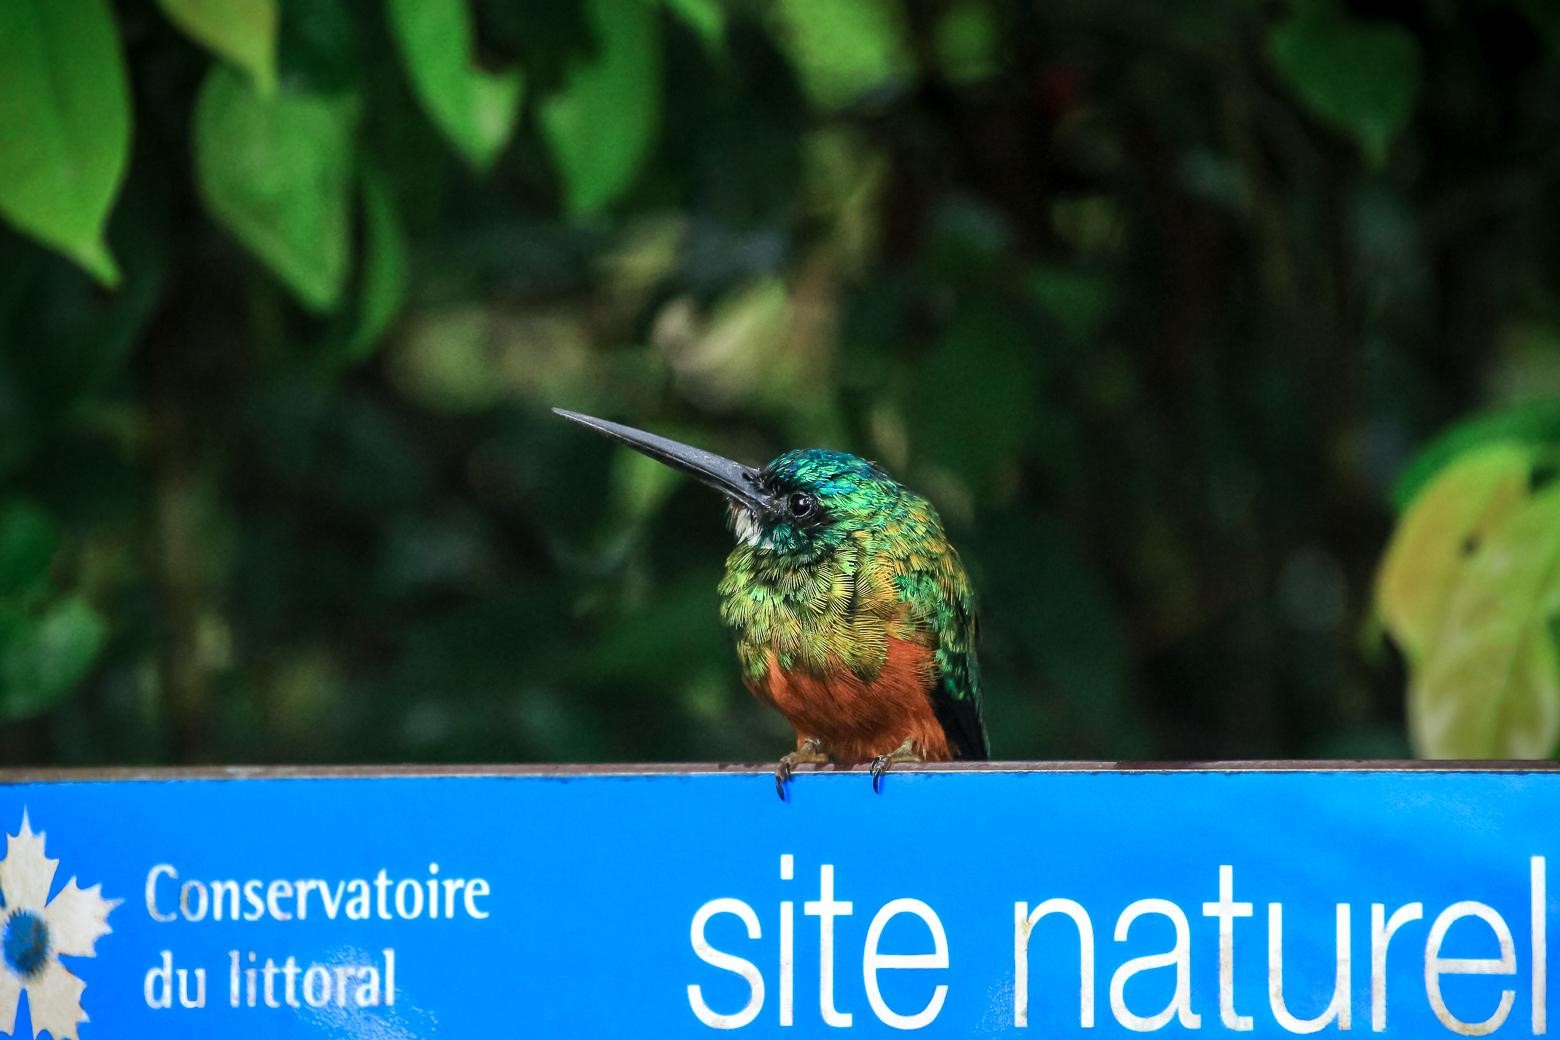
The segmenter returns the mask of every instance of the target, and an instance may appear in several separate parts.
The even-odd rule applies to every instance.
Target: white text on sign
[[[285,922],[319,920],[346,922],[487,919],[488,880],[443,875],[437,863],[429,863],[425,876],[394,878],[383,868],[371,877],[329,880],[321,878],[182,879],[176,866],[164,862],[149,869],[144,888],[145,913],[158,924]],[[295,955],[263,955],[252,950],[229,949],[226,959],[227,1003],[232,1008],[394,1007],[396,997],[396,950],[387,946],[377,957],[322,963],[301,960]],[[147,1007],[159,1010],[205,1008],[208,1000],[208,968],[204,965],[190,967],[179,964],[172,949],[163,949],[159,961],[144,973],[143,994]]]
[[[1285,1001],[1284,903],[1265,904],[1266,1010],[1260,995],[1236,992],[1236,963],[1255,938],[1236,923],[1258,915],[1255,903],[1236,899],[1234,866],[1225,863],[1217,868],[1217,898],[1200,904],[1200,915],[1218,922],[1218,949],[1194,958],[1190,914],[1176,901],[1150,897],[1131,902],[1114,914],[1113,941],[1124,944],[1139,921],[1156,917],[1168,922],[1175,938],[1169,950],[1128,958],[1112,968],[1107,990],[1108,1011],[1118,1025],[1134,1032],[1155,1031],[1173,1022],[1188,1030],[1252,1031],[1261,1013],[1286,1032],[1299,1035],[1356,1028],[1353,988],[1357,946],[1369,949],[1369,1030],[1382,1033],[1388,1026],[1388,965],[1406,957],[1423,969],[1423,995],[1436,1019],[1455,1035],[1486,1036],[1505,1027],[1519,997],[1516,988],[1500,988],[1480,1018],[1461,1018],[1447,1006],[1442,981],[1453,976],[1510,976],[1514,983],[1521,967],[1507,915],[1485,903],[1465,899],[1429,911],[1422,902],[1368,903],[1368,944],[1351,903],[1331,906],[1336,942],[1331,1000],[1318,1014],[1302,1018]],[[701,982],[687,985],[687,1000],[696,1020],[714,1029],[737,1030],[758,1020],[768,1005],[773,982],[775,1022],[790,1027],[803,1015],[796,1002],[795,956],[798,925],[795,900],[779,900],[774,928],[776,976],[769,980],[753,958],[765,939],[764,919],[748,901],[726,895],[700,904],[690,922],[691,949],[701,961],[746,983],[746,1002],[726,1008],[712,1006]],[[1041,998],[1047,1000],[1047,1022],[1058,1025],[1063,1000],[1080,1028],[1096,1027],[1099,963],[1094,913],[1073,898],[1053,897],[1013,902],[1011,1026],[1027,1028]],[[943,975],[928,974],[923,1000],[913,1007],[890,1007],[882,992],[881,972],[910,970],[936,972],[950,968],[953,944],[937,911],[923,900],[898,895],[875,909],[860,952],[859,971],[868,1007],[880,1022],[901,1030],[921,1029],[937,1020],[950,991]],[[835,919],[855,915],[855,902],[838,898],[834,864],[820,864],[815,898],[802,902],[802,918],[817,918],[817,1020],[836,1029],[853,1025],[855,1012],[843,1007],[837,993]],[[1546,859],[1538,855],[1529,859],[1529,878],[1527,971],[1530,1036],[1547,1034]],[[1032,939],[1043,931],[1048,943],[1069,942],[1078,950],[1077,974],[1068,979],[1033,978],[1029,953]],[[1174,972],[1172,996],[1159,1007],[1129,1007],[1126,984],[1137,976],[1158,971]],[[926,945],[916,953],[885,953],[880,948],[884,928],[897,917],[918,918]],[[1457,925],[1464,934],[1480,929],[1494,957],[1443,957],[1447,935]],[[709,939],[709,922],[723,915],[735,916],[751,946],[737,951],[716,948]],[[1217,974],[1217,1009],[1192,1006],[1193,966]],[[780,880],[794,881],[796,860],[789,854],[780,856]]]

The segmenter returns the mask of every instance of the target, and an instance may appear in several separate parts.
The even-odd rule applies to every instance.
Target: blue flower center
[[[39,972],[44,966],[49,954],[49,936],[47,924],[41,917],[32,911],[20,910],[9,917],[5,923],[3,937],[0,942],[5,962],[18,976],[29,977]]]

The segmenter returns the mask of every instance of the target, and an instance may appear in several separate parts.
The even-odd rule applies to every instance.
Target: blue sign
[[[801,774],[783,804],[764,773],[550,774],[30,780],[1,785],[0,1034],[65,1038],[588,1038],[738,1036],[1128,1037],[1147,1032],[1267,1038],[1347,1032],[1398,1037],[1545,1035],[1560,856],[1560,773],[1443,771],[893,771],[876,795],[864,774]]]

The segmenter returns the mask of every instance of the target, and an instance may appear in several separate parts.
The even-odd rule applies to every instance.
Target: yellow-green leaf
[[[217,66],[208,76],[197,102],[194,131],[197,181],[209,210],[312,310],[328,311],[339,298],[349,266],[353,141],[357,105],[351,97],[279,92],[264,98],[228,69]]]
[[[1560,485],[1529,498],[1494,530],[1470,560],[1451,593],[1443,625],[1410,683],[1409,731],[1417,754],[1432,758],[1534,758],[1551,756],[1560,740],[1560,664],[1552,628],[1560,610]]]
[[[267,95],[274,89],[278,14],[277,0],[158,0],[167,17],[190,38],[248,74],[259,92]]]
[[[629,188],[653,145],[660,119],[661,71],[657,10],[642,0],[587,0],[587,10],[599,44],[595,58],[572,69],[561,92],[545,99],[540,110],[541,125],[564,180],[568,209],[575,216],[597,212]]]
[[[1434,438],[1403,471],[1393,490],[1394,503],[1400,515],[1414,502],[1423,489],[1450,464],[1477,449],[1502,442],[1532,451],[1534,459],[1540,459],[1544,450],[1560,446],[1560,401],[1542,399],[1475,415],[1457,423]]]
[[[116,285],[120,274],[102,237],[125,170],[130,145],[131,121],[127,80],[113,19],[104,0],[3,0],[0,4],[0,215],[25,233],[68,256],[104,284]]]
[[[1390,542],[1377,579],[1377,602],[1384,623],[1411,663],[1420,662],[1441,631],[1448,600],[1475,554],[1491,534],[1519,505],[1527,493],[1532,468],[1531,451],[1515,444],[1498,444],[1469,452],[1445,468],[1405,512]]]
[[[472,23],[466,0],[391,0],[387,8],[393,32],[416,94],[436,125],[473,167],[481,171],[490,167],[514,131],[523,89],[523,79],[519,69],[491,75],[473,64]]]
[[[810,98],[824,107],[840,107],[856,100],[862,93],[883,84],[907,80],[914,69],[900,5],[892,0],[781,0],[774,9],[777,24],[777,34]]]

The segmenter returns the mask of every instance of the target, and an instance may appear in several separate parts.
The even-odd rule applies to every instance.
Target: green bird
[[[714,487],[726,497],[736,541],[719,588],[722,618],[735,637],[742,679],[754,696],[776,708],[796,730],[796,748],[781,758],[774,775],[782,800],[794,766],[804,763],[849,766],[870,761],[874,791],[891,763],[989,758],[975,648],[977,612],[965,570],[931,503],[892,479],[876,464],[851,454],[818,449],[788,451],[759,469],[636,428],[555,408],[559,416],[589,427]]]

